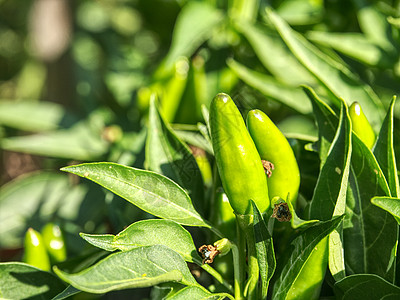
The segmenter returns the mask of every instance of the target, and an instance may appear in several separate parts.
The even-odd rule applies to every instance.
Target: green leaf
[[[189,148],[178,138],[169,125],[161,116],[156,106],[155,99],[152,99],[150,103],[149,120],[149,127],[146,145],[146,159],[145,164],[148,169],[157,173],[162,174],[171,179],[188,191],[196,206],[200,208],[204,197],[204,187],[201,173],[196,161]]]
[[[228,66],[237,74],[240,79],[250,86],[262,92],[265,96],[270,97],[279,102],[297,111],[302,114],[307,114],[311,112],[312,108],[307,98],[301,90],[297,87],[290,86],[280,82],[273,77],[248,69],[248,68],[232,59],[227,60]]]
[[[392,197],[400,197],[400,191],[398,174],[397,170],[395,154],[393,137],[394,127],[393,120],[394,108],[396,97],[394,97],[391,103],[387,114],[384,120],[379,134],[375,145],[373,149],[373,152],[381,168],[389,186],[390,192]]]
[[[357,136],[353,134],[352,141],[352,147],[351,170],[349,178],[349,188],[347,194],[347,207],[343,233],[344,243],[344,249],[346,274],[369,273],[378,275],[391,282],[394,277],[394,270],[395,250],[397,246],[398,232],[398,226],[395,220],[390,214],[371,204],[371,198],[378,196],[389,196],[390,192],[387,183],[381,170],[375,158],[370,150]]]
[[[309,87],[303,85],[303,90],[309,98],[312,104],[313,108],[314,116],[315,116],[318,128],[318,144],[319,154],[321,161],[321,166],[323,166],[327,157],[329,149],[334,138],[338,122],[338,118],[329,106],[319,98],[313,90]]]
[[[267,295],[269,282],[273,275],[276,267],[276,263],[272,237],[270,234],[261,214],[256,205],[252,200],[254,218],[253,225],[254,236],[256,252],[258,261],[261,279],[261,291],[262,299],[266,299]]]
[[[398,198],[384,197],[375,197],[371,199],[371,203],[383,209],[391,214],[396,220],[399,225],[400,225],[400,199]]]
[[[31,132],[36,132],[54,130],[68,125],[74,121],[74,117],[67,115],[62,106],[52,102],[39,101],[10,101],[2,100],[0,103],[0,125],[3,125],[14,128]]]
[[[93,181],[111,191],[145,211],[161,218],[169,219],[181,224],[191,226],[200,226],[209,227],[194,208],[190,199],[186,192],[174,182],[167,178],[159,174],[112,163],[101,162],[76,165],[62,168],[61,170],[75,174]]]
[[[70,159],[79,160],[95,160],[101,157],[108,150],[108,143],[101,138],[101,132],[92,129],[87,121],[83,121],[68,129],[66,129],[31,135],[6,138],[3,139],[0,145],[2,149],[19,152],[23,152],[38,155]]]
[[[343,219],[343,217],[339,217],[332,220],[321,222],[318,224],[309,228],[303,232],[296,238],[295,238],[291,244],[294,248],[289,252],[290,254],[289,259],[282,261],[278,261],[278,265],[282,267],[279,277],[274,285],[273,294],[272,298],[275,300],[281,299],[285,299],[289,291],[304,267],[311,254],[320,241],[329,235],[340,223]]]
[[[394,61],[388,57],[385,51],[375,43],[366,38],[365,35],[358,33],[341,33],[319,32],[315,31],[313,32],[308,32],[307,36],[310,40],[325,46],[330,47],[369,66],[376,66],[389,68],[393,65]]]
[[[184,288],[170,296],[165,298],[165,300],[185,300],[189,299],[194,300],[221,300],[226,298],[233,299],[234,299],[231,295],[224,293],[213,294],[209,292],[205,289],[199,287],[189,286]]]
[[[339,98],[345,99],[346,103],[350,104],[354,101],[358,101],[362,107],[367,117],[375,128],[381,124],[383,113],[383,106],[379,99],[370,87],[364,83],[344,66],[336,62],[307,41],[303,36],[294,31],[275,13],[268,9],[267,12],[269,19],[278,31],[282,38],[293,53],[297,58],[334,96],[333,100],[339,105],[340,103]]]
[[[30,227],[40,229],[47,223],[53,220],[62,219],[64,223],[73,223],[74,230],[73,234],[78,234],[89,220],[97,220],[99,215],[103,213],[101,208],[104,206],[104,194],[93,184],[83,184],[72,186],[67,175],[58,173],[49,173],[38,173],[26,174],[4,185],[0,189],[0,248],[17,248],[22,247],[24,237],[26,230]]]
[[[314,122],[308,118],[304,116],[296,115],[288,117],[283,120],[276,125],[282,133],[288,138],[298,139],[311,142],[316,142],[318,139],[318,135],[316,126]]]
[[[174,132],[177,136],[178,138],[187,143],[202,149],[206,151],[210,154],[212,154],[212,148],[210,142],[204,137],[202,133],[199,133],[200,130],[195,131],[191,130],[175,129],[174,127]],[[200,125],[204,126],[206,125],[202,124]]]
[[[191,57],[193,54],[201,44],[211,37],[213,28],[215,28],[222,19],[222,14],[212,6],[204,2],[191,2],[184,6],[177,19],[174,30],[170,49],[162,65],[164,68],[169,69],[180,56]]]
[[[51,299],[54,300],[59,300],[66,299],[74,295],[81,293],[81,291],[80,290],[73,287],[74,286],[69,285],[67,288],[60,293]]]
[[[104,235],[86,234],[82,233],[81,237],[93,245],[108,251],[113,251],[117,250],[126,251],[143,246],[164,245],[179,253],[187,262],[199,262],[201,265],[201,261],[189,232],[180,225],[170,220],[154,219],[156,220],[144,220],[133,223],[117,235]]]
[[[68,274],[54,267],[55,273],[62,279],[80,290],[92,293],[104,293],[113,290],[146,287],[153,286],[164,282],[175,281],[187,285],[197,286],[197,283],[191,274],[185,262],[179,254],[165,246],[157,245],[158,246],[142,247],[124,252],[120,252],[110,255],[93,266],[85,270],[75,274]]]
[[[360,299],[365,299],[376,300],[380,299],[391,300],[395,300],[400,298],[400,288],[394,285],[380,277],[376,275],[370,274],[361,274],[357,275],[352,275],[347,277],[340,281],[335,284],[335,293],[339,299],[345,300]]]
[[[3,299],[44,299],[42,300],[50,299],[65,289],[65,285],[56,277],[52,274],[38,269],[32,266],[23,263],[15,262],[7,262],[5,263],[0,263],[0,297]]]
[[[335,216],[341,215],[345,213],[346,195],[348,176],[350,167],[351,147],[351,123],[346,104],[342,102],[339,125],[334,139],[329,150],[328,155],[324,164],[321,169],[310,206],[309,215],[311,219],[328,220]]]
[[[255,25],[244,23],[235,24],[249,42],[261,62],[270,73],[279,81],[295,87],[301,84],[311,84],[316,82],[312,76],[293,55],[277,33],[272,29],[265,26]]]

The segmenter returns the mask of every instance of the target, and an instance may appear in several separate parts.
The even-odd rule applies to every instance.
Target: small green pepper
[[[270,119],[266,114],[259,110],[252,110],[248,113],[247,120],[247,124],[249,132],[266,167],[266,172],[268,176],[268,184],[269,198],[279,197],[286,200],[289,194],[289,198],[292,203],[296,201],[300,183],[300,173],[296,159],[292,149],[288,141],[282,133]]]
[[[31,228],[29,228],[26,233],[25,238],[24,244],[25,250],[23,261],[29,264],[45,271],[49,271],[51,268],[50,261],[44,244],[43,239],[40,233]]]
[[[54,263],[61,262],[65,260],[67,256],[65,244],[63,235],[61,230],[59,226],[53,223],[48,223],[43,227],[42,231],[41,231],[44,243],[46,247],[51,260]]]
[[[238,109],[232,99],[227,94],[219,93],[213,100],[210,107],[210,125],[212,142],[217,166],[225,192],[228,196],[230,204],[236,213],[242,215],[251,213],[251,207],[250,198],[255,202],[260,211],[265,211],[269,206],[268,189],[267,182],[260,156],[247,130],[243,119]]]
[[[224,236],[232,240],[235,238],[236,230],[236,218],[232,208],[229,202],[228,196],[224,192],[222,188],[218,188],[216,192],[214,207],[212,217],[213,224],[219,229]]]
[[[352,123],[352,129],[370,150],[374,146],[376,136],[371,126],[361,108],[360,104],[357,102],[353,102],[349,109],[349,113]]]

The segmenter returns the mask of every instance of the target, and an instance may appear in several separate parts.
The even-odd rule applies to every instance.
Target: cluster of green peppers
[[[66,260],[67,254],[63,234],[59,226],[53,223],[48,223],[43,228],[41,232],[39,232],[31,228],[26,231],[24,246],[25,250],[23,261],[40,269],[47,271],[51,270],[51,265]]]
[[[251,213],[250,199],[255,202],[260,211],[266,211],[270,206],[270,199],[277,197],[288,199],[293,202],[296,200],[300,182],[300,172],[292,149],[288,141],[266,114],[258,110],[253,110],[248,113],[247,120],[247,127],[238,109],[232,99],[227,94],[218,94],[212,101],[210,109],[210,125],[213,147],[217,165],[224,190],[228,197],[230,204],[237,215],[246,215]],[[266,161],[270,169],[265,169]]]
[[[217,167],[224,191],[218,191],[215,200],[215,208],[219,217],[214,222],[225,236],[232,240],[235,230],[235,214],[240,228],[243,217],[251,221],[252,207],[250,199],[254,201],[260,211],[265,213],[274,203],[276,208],[283,202],[275,202],[277,198],[286,200],[295,205],[298,194],[300,183],[300,171],[293,151],[287,139],[266,114],[259,110],[251,110],[247,116],[247,127],[241,114],[232,99],[227,94],[218,94],[212,101],[210,109],[210,127],[212,143]],[[327,239],[324,239],[318,246],[291,288],[287,299],[316,299],[319,293],[320,279],[324,277],[327,261]],[[355,101],[350,107],[350,115],[353,126],[353,130],[368,147],[372,148],[375,142],[375,134],[370,124],[363,113],[359,104]],[[251,242],[247,241],[248,249],[247,256],[249,267],[251,263]],[[311,281],[316,288],[308,289]],[[252,283],[256,287],[258,278]],[[250,277],[248,287],[252,284]],[[258,298],[249,296],[249,299]],[[248,240],[249,235],[244,234]],[[242,228],[244,232],[247,228]]]

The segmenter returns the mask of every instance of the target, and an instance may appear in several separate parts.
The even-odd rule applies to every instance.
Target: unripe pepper
[[[352,129],[370,150],[374,146],[376,136],[371,126],[361,108],[360,104],[357,102],[353,102],[349,109],[349,113],[352,123]]]
[[[59,226],[53,223],[48,223],[41,231],[44,243],[46,247],[51,260],[54,263],[61,262],[65,260],[67,256],[65,244],[63,235],[61,230]]]
[[[25,250],[23,261],[29,264],[45,271],[49,271],[51,267],[50,262],[41,234],[30,227],[26,232],[24,244]]]
[[[218,169],[224,190],[228,196],[230,204],[236,213],[242,215],[251,213],[251,207],[250,198],[255,202],[260,211],[264,211],[269,207],[268,188],[264,171],[259,154],[247,130],[243,119],[238,109],[231,98],[227,94],[219,93],[213,100],[210,107],[210,125],[213,148]]]
[[[300,184],[300,173],[296,159],[292,149],[287,139],[266,114],[259,110],[252,110],[248,113],[247,120],[248,129],[262,160],[272,163],[273,167],[269,174],[268,183],[269,198],[271,199],[277,196],[285,200],[290,195],[290,200],[293,204],[296,200]]]

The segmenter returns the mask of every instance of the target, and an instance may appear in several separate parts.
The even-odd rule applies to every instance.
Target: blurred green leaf
[[[352,73],[343,65],[338,63],[319,50],[298,33],[293,30],[277,15],[272,10],[267,10],[268,17],[280,34],[290,49],[296,57],[332,94],[335,98],[332,98],[337,106],[340,104],[339,98],[345,99],[346,103],[350,104],[354,101],[358,101],[362,107],[367,117],[371,121],[371,125],[376,128],[381,124],[383,113],[383,106],[379,99],[370,87],[361,81],[356,75]]]
[[[222,19],[221,13],[212,6],[205,2],[188,2],[182,9],[176,21],[170,49],[162,64],[164,70],[169,70],[180,56],[190,57],[198,47],[212,35],[212,31]]]
[[[323,7],[323,1],[314,1],[294,0],[289,1],[284,1],[280,3],[276,10],[279,15],[287,22],[292,25],[305,25],[314,24],[320,21],[323,15],[324,10]]]
[[[1,281],[0,294],[2,299],[31,299],[35,300],[42,299],[50,299],[65,289],[65,286],[59,279],[49,272],[45,272],[29,265],[17,262],[7,262],[5,263],[0,263],[0,283]]]
[[[35,228],[39,230],[48,222],[57,218],[74,224],[76,234],[85,227],[86,222],[96,222],[99,216],[102,212],[103,199],[102,192],[85,184],[81,184],[77,186],[71,186],[68,177],[62,174],[52,173],[36,173],[29,174],[8,183],[0,188],[0,237],[0,248],[18,248],[22,246],[24,234],[29,227]]]
[[[303,114],[307,114],[311,112],[312,108],[307,98],[300,88],[291,86],[280,82],[273,77],[248,69],[248,68],[232,59],[228,59],[228,65],[239,77],[242,80],[250,86],[262,92],[265,96],[270,97],[279,102]]]
[[[89,163],[61,168],[62,171],[69,172],[88,179],[104,187],[135,205],[143,210],[161,218],[169,219],[181,224],[191,226],[199,226],[210,227],[195,210],[187,193],[173,181],[159,174],[129,167],[113,163],[99,162],[101,163]]]
[[[0,100],[0,125],[2,125],[26,131],[33,132],[48,131],[53,130],[70,125],[75,121],[74,117],[66,113],[64,109],[61,105],[55,103],[42,101],[14,101]]]
[[[296,115],[286,118],[277,124],[277,126],[284,135],[288,138],[298,139],[306,141],[315,142],[318,140],[317,127],[316,129],[315,123],[308,118],[303,116]]]
[[[74,286],[69,285],[67,288],[53,298],[51,299],[54,300],[59,300],[66,299],[74,295],[81,293],[81,291],[80,290],[73,287]]]
[[[145,287],[153,286],[164,282],[175,281],[180,282],[186,285],[197,286],[198,284],[191,274],[186,264],[180,255],[166,246],[158,245],[154,246],[137,248],[129,251],[116,253],[111,255],[85,270],[75,274],[68,274],[54,267],[55,273],[64,280],[80,290],[92,293],[104,293],[108,291],[121,289]]]
[[[264,26],[247,24],[245,23],[237,23],[238,30],[242,32],[251,45],[257,56],[268,71],[277,79],[274,80],[296,87],[300,84],[311,84],[315,83],[315,80],[307,70],[293,55],[279,35],[274,30]]]
[[[83,121],[73,126],[72,128],[38,134],[24,136],[4,138],[0,146],[5,150],[28,153],[32,154],[45,156],[79,160],[96,160],[106,153],[109,145],[101,136],[101,132],[92,129],[88,123],[88,122]]]

